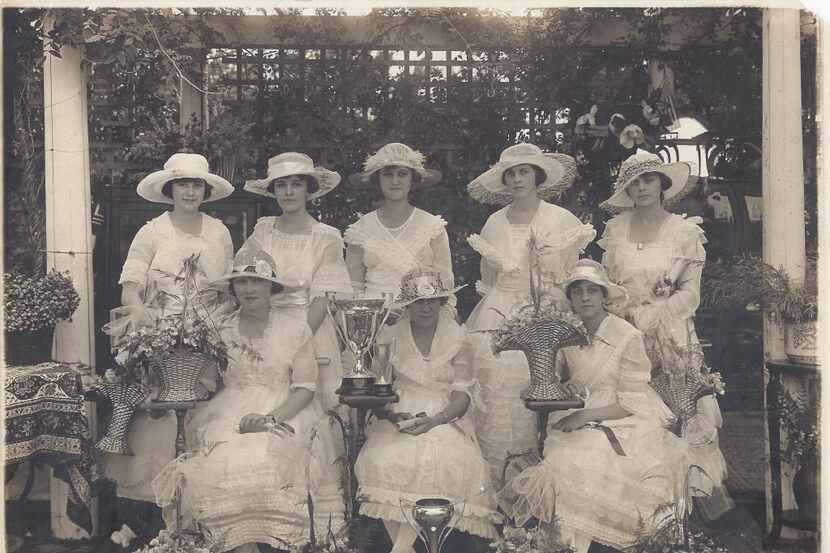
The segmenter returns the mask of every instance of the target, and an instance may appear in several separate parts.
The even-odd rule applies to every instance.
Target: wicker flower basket
[[[201,375],[207,370],[215,368],[216,360],[209,355],[186,348],[179,348],[155,365],[155,369],[159,378],[160,391],[157,401],[184,402],[202,400],[204,395],[199,393],[196,386]]]
[[[524,352],[528,360],[530,375],[530,384],[525,399],[541,401],[562,400],[569,396],[564,392],[555,369],[555,361],[557,352],[561,347],[587,344],[587,339],[576,328],[564,321],[550,320],[537,320],[530,323],[521,331],[513,335],[498,347],[498,351],[518,350]]]
[[[133,455],[128,442],[128,430],[136,409],[147,397],[149,392],[146,388],[138,384],[110,383],[102,383],[93,388],[95,392],[108,399],[113,407],[112,416],[104,436],[95,446],[100,451],[117,454],[128,455]]]

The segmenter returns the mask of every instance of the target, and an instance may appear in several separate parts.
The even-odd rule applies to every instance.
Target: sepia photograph
[[[820,183],[830,165],[821,156],[829,27],[816,13],[795,4],[680,6],[491,3],[473,7],[421,4],[287,2],[236,7],[27,5],[3,8],[3,341],[5,498],[0,553],[816,553],[822,550],[819,280]]]

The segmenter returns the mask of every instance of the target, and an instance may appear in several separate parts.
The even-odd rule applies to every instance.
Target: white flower
[[[111,534],[111,541],[119,545],[124,548],[127,548],[132,540],[137,537],[135,533],[132,530],[127,524],[123,524],[121,528]]]

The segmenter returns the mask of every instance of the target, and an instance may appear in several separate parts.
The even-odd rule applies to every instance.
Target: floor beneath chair
[[[761,530],[765,518],[764,491],[765,449],[763,435],[763,420],[761,411],[725,411],[720,443],[729,471],[727,486],[736,503],[736,508],[706,528],[705,533],[728,548],[731,553],[755,553],[761,550]],[[31,501],[20,504],[6,503],[6,514],[9,531],[26,536],[24,544],[18,551],[22,553],[115,553],[123,551],[105,536],[84,542],[58,542],[49,536],[49,518],[48,503]],[[387,553],[390,545],[383,529],[377,522],[366,520],[361,525],[361,542],[365,544],[364,553]],[[455,553],[485,553],[488,549],[487,544],[480,540],[474,540],[462,535],[452,537],[443,551]],[[812,542],[782,542],[774,548],[765,550],[776,553],[813,553],[818,550]],[[609,548],[593,547],[589,553],[609,553]],[[150,531],[159,521],[147,521],[146,529]]]

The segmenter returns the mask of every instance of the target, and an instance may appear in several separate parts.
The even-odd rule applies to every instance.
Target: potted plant
[[[770,320],[782,322],[785,327],[788,358],[800,363],[817,364],[817,313],[816,256],[808,256],[808,265],[804,284],[795,283],[782,268],[773,267],[754,255],[745,255],[708,264],[704,267],[701,291],[701,302],[704,307],[721,312],[736,309],[761,310]]]
[[[820,476],[818,462],[819,442],[818,417],[820,410],[819,400],[811,401],[799,393],[795,396],[788,390],[782,390],[779,402],[781,427],[786,435],[786,444],[781,451],[781,459],[795,469],[792,483],[793,493],[798,509],[799,514],[804,520],[817,521],[818,515]]]
[[[80,298],[68,273],[63,273],[53,270],[44,275],[15,273],[6,273],[4,277],[5,294],[4,303],[6,347],[6,360],[9,365],[27,365],[48,361],[51,355],[54,330],[58,321],[70,319],[80,303]]]

